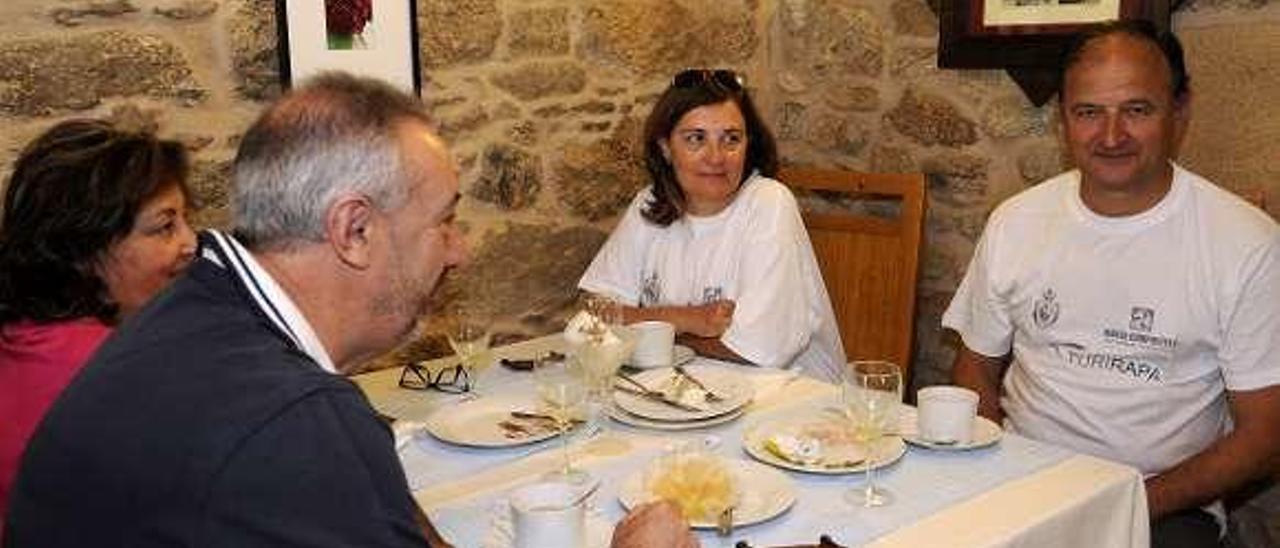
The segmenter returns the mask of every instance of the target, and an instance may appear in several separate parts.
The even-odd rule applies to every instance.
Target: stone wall
[[[1054,108],[1033,108],[1000,71],[945,71],[935,68],[936,18],[922,0],[418,0],[425,101],[458,155],[465,195],[460,214],[475,258],[441,293],[445,309],[469,301],[495,315],[503,340],[558,330],[572,304],[574,283],[634,192],[646,183],[638,159],[638,126],[673,71],[690,66],[728,66],[744,73],[775,130],[786,162],[879,171],[925,171],[932,174],[919,305],[917,379],[924,384],[944,380],[950,355],[937,325],[992,205],[1064,167],[1056,137]],[[227,168],[240,134],[265,101],[278,94],[273,0],[6,0],[0,7],[0,154],[6,167],[23,143],[53,122],[73,116],[102,116],[158,129],[187,143],[196,153],[195,187],[204,205],[197,222],[214,227],[226,222]],[[1266,94],[1280,83],[1274,51],[1280,51],[1280,8],[1266,0],[1195,0],[1178,13],[1175,25],[1186,38],[1199,100],[1185,163],[1233,188],[1260,187],[1279,200],[1280,107]],[[426,336],[378,363],[445,352],[436,337]]]

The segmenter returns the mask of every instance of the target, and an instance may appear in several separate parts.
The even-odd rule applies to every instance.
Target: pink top
[[[0,529],[2,529],[10,489],[26,444],[48,407],[110,332],[110,328],[92,317],[48,323],[21,321],[0,326]]]

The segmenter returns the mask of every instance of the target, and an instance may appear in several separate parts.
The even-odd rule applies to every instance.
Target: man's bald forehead
[[[1112,41],[1128,39],[1143,44],[1160,59],[1148,61],[1155,65],[1163,66],[1169,78],[1168,88],[1175,101],[1181,102],[1187,98],[1190,80],[1181,43],[1174,33],[1157,29],[1152,22],[1144,20],[1124,20],[1100,24],[1085,32],[1076,35],[1065,50],[1060,62],[1058,89],[1060,100],[1063,95],[1068,77],[1086,57],[1086,53],[1097,52],[1100,48],[1105,51],[1108,44],[1116,44]]]

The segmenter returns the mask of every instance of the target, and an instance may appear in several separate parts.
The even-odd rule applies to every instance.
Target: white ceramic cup
[[[661,321],[641,321],[628,326],[634,335],[635,339],[635,346],[629,363],[633,366],[643,368],[669,367],[672,365],[675,334],[675,328],[672,323]]]
[[[583,492],[565,483],[555,482],[543,482],[520,487],[511,494],[510,499],[515,548],[546,548],[550,547],[581,548],[585,547],[585,517],[584,508],[580,501],[574,502]]]
[[[919,390],[917,394],[919,436],[927,442],[965,444],[970,443],[979,397],[975,391],[956,386],[931,386]]]

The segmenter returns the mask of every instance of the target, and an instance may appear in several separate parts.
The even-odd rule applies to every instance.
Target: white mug
[[[629,363],[633,366],[643,368],[669,367],[672,365],[675,334],[675,328],[672,323],[661,321],[641,321],[628,326],[634,335],[635,339],[635,346]]]
[[[917,394],[919,435],[923,440],[936,443],[951,443],[963,445],[970,443],[979,397],[977,393],[966,388],[955,386],[931,386],[919,390]]]
[[[546,548],[550,547],[581,548],[585,547],[585,510],[580,500],[581,490],[560,482],[533,483],[517,489],[510,496],[515,548]]]

